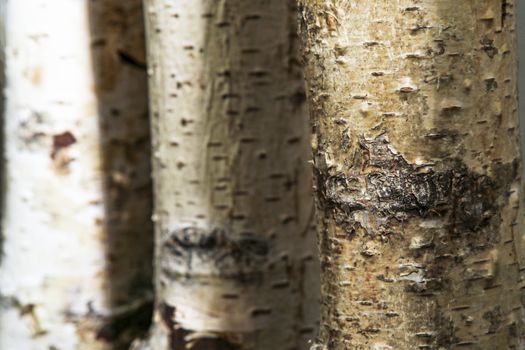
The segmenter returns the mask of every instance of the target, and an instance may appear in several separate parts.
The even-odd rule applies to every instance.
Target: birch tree
[[[129,64],[131,57],[140,57],[142,42],[142,15],[139,1],[129,1],[117,7],[117,1],[47,0],[3,0],[4,69],[6,82],[3,137],[5,147],[2,231],[2,255],[0,269],[0,349],[52,350],[107,349],[125,348],[136,327],[147,327],[149,312],[147,301],[149,272],[148,243],[151,239],[149,224],[148,168],[145,70]],[[130,195],[141,195],[140,200],[131,203]],[[95,78],[92,62],[100,65]],[[126,45],[118,42],[125,37]]]
[[[315,254],[311,247],[312,206],[308,163],[308,132],[304,104],[304,91],[300,65],[297,58],[296,9],[292,2],[279,0],[263,1],[215,0],[183,1],[147,0],[146,4],[148,55],[152,121],[156,240],[156,302],[154,324],[148,343],[136,344],[137,348],[166,349],[294,349],[307,347],[306,340],[315,334],[316,287]]]
[[[523,273],[524,261],[523,235],[525,231],[520,175],[516,90],[515,0],[451,1],[387,1],[301,0],[301,27],[306,62],[307,92],[315,136],[313,140],[322,276],[322,322],[319,344],[322,349],[520,349],[524,347]]]

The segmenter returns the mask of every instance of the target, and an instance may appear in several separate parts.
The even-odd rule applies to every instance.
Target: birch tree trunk
[[[308,97],[316,136],[313,140],[322,274],[322,322],[319,347],[332,350],[347,349],[524,349],[523,274],[525,267],[523,239],[524,230],[516,92],[515,1],[509,0],[451,1],[386,1],[301,0],[302,32],[307,69]]]
[[[114,194],[134,191],[117,189],[118,184],[105,182],[104,170],[113,169],[111,176],[122,184],[137,185],[148,181],[147,140],[135,148],[127,158],[120,152],[119,141],[129,137],[130,142],[147,134],[145,72],[133,70],[117,60],[111,71],[113,84],[101,89],[100,82],[94,77],[92,58],[98,59],[102,40],[109,40],[110,34],[97,36],[94,41],[90,32],[89,11],[96,10],[95,2],[82,0],[2,0],[4,10],[5,62],[6,85],[4,92],[5,186],[3,196],[2,240],[3,245],[0,269],[0,349],[39,350],[123,349],[131,335],[127,333],[140,318],[140,314],[149,315],[149,310],[140,302],[147,292],[148,266],[141,259],[148,255],[125,244],[138,242],[147,247],[148,228],[147,191],[140,192],[142,204],[129,205],[129,197],[119,196],[120,206],[115,206]],[[107,124],[114,125],[107,109],[112,102],[129,125],[109,133]],[[132,0],[114,19],[117,23],[124,17],[131,16],[130,3],[141,4]],[[141,23],[140,5],[134,20],[128,17],[127,21]],[[136,178],[128,178],[131,166],[136,166]]]
[[[156,245],[156,308],[151,339],[145,349],[295,349],[307,347],[306,340],[314,334],[317,289],[314,252],[312,245],[312,206],[308,164],[308,136],[301,69],[297,58],[296,9],[290,1],[275,0],[267,1],[216,0],[183,1],[147,0],[146,6],[154,162]]]
[[[105,215],[104,229],[107,236],[105,247],[109,261],[107,272],[108,288],[112,317],[108,326],[99,331],[99,336],[115,346],[128,350],[130,341],[146,333],[149,327],[153,303],[153,245],[154,235],[151,217],[152,212],[151,147],[148,111],[147,79],[145,59],[144,14],[141,0],[89,0],[89,10],[91,45],[97,99],[104,181]]]

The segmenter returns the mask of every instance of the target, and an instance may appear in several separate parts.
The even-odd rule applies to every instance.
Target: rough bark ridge
[[[300,0],[309,103],[316,136],[313,140],[322,272],[322,323],[319,345],[327,349],[521,349],[525,348],[522,296],[524,262],[523,243],[523,208],[520,204],[520,176],[516,92],[516,59],[514,1],[488,0],[474,1],[422,1],[410,0],[388,1]]]
[[[297,57],[296,9],[290,1],[275,0],[267,1],[216,0],[182,1],[148,0],[146,7],[152,122],[156,236],[156,315],[149,345],[142,346],[157,349],[295,349],[307,347],[306,340],[315,334],[314,324],[317,301],[316,266],[312,244],[312,202],[310,198],[308,156],[308,137],[301,70]]]
[[[30,0],[4,0],[0,3],[5,9],[5,72],[6,76],[4,121],[6,184],[2,225],[3,244],[0,271],[0,348],[38,350],[124,349],[133,335],[126,331],[144,320],[143,327],[147,327],[149,314],[147,303],[141,303],[147,288],[149,268],[143,261],[148,253],[141,253],[150,237],[147,190],[136,189],[148,184],[148,169],[147,140],[133,146],[133,152],[120,142],[133,142],[147,136],[145,72],[132,68],[118,60],[117,52],[105,45],[120,34],[137,46],[143,44],[139,35],[128,28],[142,28],[140,1],[127,1],[120,11],[106,11],[110,1]],[[113,61],[111,83],[103,85],[100,79],[95,79],[91,59]],[[90,10],[97,19],[97,33],[90,32]],[[130,192],[142,195],[140,203],[130,203]],[[118,129],[112,117],[126,120]],[[114,182],[105,181],[105,172],[112,169],[109,175]],[[111,28],[123,22],[128,22],[128,27]],[[126,243],[142,243],[141,247],[134,248]]]

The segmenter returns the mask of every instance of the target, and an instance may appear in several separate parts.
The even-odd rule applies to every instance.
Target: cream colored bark
[[[0,348],[14,350],[84,350],[125,348],[142,313],[147,327],[149,266],[144,261],[151,234],[148,222],[148,170],[145,72],[120,60],[115,48],[109,47],[114,37],[124,37],[135,45],[141,46],[140,31],[142,20],[139,1],[128,1],[118,12],[111,9],[108,1],[60,0],[2,0],[3,24],[6,87],[3,129],[5,163],[2,222],[2,254],[0,268]],[[94,74],[92,58],[111,62],[111,84],[104,85]],[[140,194],[140,201],[131,203],[130,194]],[[90,16],[97,27],[91,30]],[[126,21],[127,27],[118,25]]]
[[[269,1],[213,0],[183,1],[148,0],[146,4],[154,160],[156,244],[156,309],[155,324],[148,347],[155,349],[295,349],[307,347],[307,340],[315,334],[317,298],[315,250],[312,246],[312,207],[308,158],[308,133],[301,68],[297,58],[296,9],[291,1],[273,0]]]
[[[307,64],[307,93],[316,135],[313,140],[322,271],[322,323],[319,345],[326,349],[397,349],[524,349],[523,272],[525,268],[523,208],[520,202],[520,171],[516,92],[515,2],[496,0],[464,1],[451,0],[429,1],[402,0],[390,1],[301,0],[302,33]]]

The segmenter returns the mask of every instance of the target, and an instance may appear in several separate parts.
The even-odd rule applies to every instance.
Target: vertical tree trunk
[[[148,331],[153,304],[153,254],[152,191],[150,159],[151,142],[149,136],[147,81],[145,58],[144,18],[142,0],[89,0],[89,10],[92,54],[96,88],[103,163],[105,209],[106,250],[110,258],[107,277],[109,281],[108,291],[113,316],[110,325],[99,334],[110,342],[128,350],[130,341]]]
[[[148,279],[146,262],[134,260],[147,256],[123,245],[127,234],[131,242],[144,243],[149,235],[146,191],[141,199],[145,206],[129,204],[129,197],[122,197],[118,208],[113,207],[115,197],[116,185],[106,184],[104,170],[111,168],[113,178],[121,184],[137,185],[138,181],[126,177],[132,164],[140,173],[147,165],[146,140],[129,154],[119,151],[117,139],[147,134],[146,103],[144,72],[136,73],[117,61],[108,74],[112,74],[113,84],[101,90],[99,82],[94,77],[91,59],[99,57],[90,50],[100,50],[100,42],[92,41],[90,30],[88,1],[54,0],[2,0],[5,11],[5,72],[6,76],[4,121],[5,157],[5,186],[3,196],[4,206],[2,222],[3,245],[0,272],[0,349],[52,350],[107,349],[125,348],[127,328],[135,322],[144,308],[140,301],[145,291],[142,281]],[[122,117],[137,129],[130,133],[131,125],[110,133],[104,126],[111,121],[106,106],[112,101]],[[119,163],[121,172],[117,174],[112,162]],[[140,27],[140,10],[135,18]],[[120,83],[134,88],[122,89]],[[138,303],[131,303],[130,298],[139,299]],[[124,102],[119,94],[132,102]],[[147,174],[135,176],[147,179]],[[125,11],[118,16],[131,15]]]
[[[521,349],[525,346],[522,297],[524,262],[523,233],[523,207],[520,203],[520,169],[516,93],[515,1],[487,0],[474,1],[339,1],[301,0],[302,30],[307,62],[308,98],[316,135],[313,143],[319,223],[322,277],[322,323],[319,346],[329,349]]]
[[[312,205],[309,186],[310,178],[307,163],[307,130],[301,69],[296,56],[295,9],[290,1],[275,0],[267,1],[216,0],[182,1],[147,0],[146,7],[153,134],[156,240],[156,318],[149,345],[152,349],[294,349],[306,347],[306,339],[314,333],[316,294],[314,252],[311,246]]]

